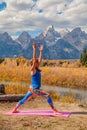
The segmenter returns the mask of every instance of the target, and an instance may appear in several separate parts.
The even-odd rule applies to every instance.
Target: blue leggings
[[[20,106],[21,105],[25,103],[25,101],[29,99],[35,94],[47,99],[48,104],[52,107],[53,110],[54,106],[51,98],[48,92],[45,91],[40,89],[35,89],[31,91],[28,91],[26,95],[25,94],[24,98],[19,101]]]

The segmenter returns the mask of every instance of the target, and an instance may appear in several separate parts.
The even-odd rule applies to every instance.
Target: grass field
[[[69,118],[65,118],[45,116],[13,116],[5,115],[4,113],[13,109],[16,104],[16,102],[0,102],[0,130],[71,130],[87,130],[87,104],[86,107],[82,106],[83,107],[79,106],[80,102],[75,100],[72,96],[71,94],[68,98],[68,96],[66,96],[60,100],[59,96],[52,93],[52,97],[54,102],[54,104],[59,111],[67,111],[72,112],[71,116]],[[72,88],[85,89],[87,89],[87,68],[81,67],[78,61],[74,63],[72,61],[69,65],[66,61],[62,61],[62,63],[58,61],[45,61],[41,67],[42,75],[42,85],[46,85],[57,86]],[[31,84],[30,70],[30,66],[29,62],[24,59],[7,59],[2,63],[0,65],[0,79],[1,83],[9,83],[5,88],[6,94],[13,93],[11,94],[18,93],[26,93],[28,89],[28,85],[26,88],[26,84]],[[46,102],[45,100],[38,98],[33,98],[32,100],[28,101],[22,106],[21,105],[20,110],[35,109],[39,109],[44,110],[42,109],[50,110],[50,108]]]
[[[63,65],[68,63],[64,61],[62,64],[62,66],[61,68],[58,64],[58,61],[45,61],[42,63],[48,66],[46,66],[42,65],[41,67],[42,75],[42,84],[45,85],[58,86],[72,88],[83,89],[87,89],[87,68],[83,67],[77,67],[76,68],[77,64],[81,64],[77,62],[73,63],[72,61],[68,66],[69,67],[66,67]],[[0,81],[5,82],[19,82],[19,87],[22,83],[23,82],[31,84],[29,83],[31,83],[30,70],[30,66],[29,61],[27,61],[23,59],[21,59],[20,64],[17,65],[17,59],[6,59],[6,61],[5,61],[1,64],[0,65]],[[12,84],[10,85],[11,87],[12,89]],[[15,87],[17,85],[16,83]]]

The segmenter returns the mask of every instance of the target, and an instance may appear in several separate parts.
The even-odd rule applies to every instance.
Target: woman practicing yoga
[[[34,95],[35,95],[35,94],[40,96],[46,99],[51,108],[52,108],[53,112],[57,114],[58,113],[60,112],[57,112],[57,111],[54,107],[52,100],[49,93],[41,89],[40,90],[41,84],[41,70],[39,68],[40,65],[42,60],[42,52],[44,47],[42,44],[39,49],[40,50],[40,54],[39,58],[36,58],[36,52],[37,44],[35,43],[32,45],[33,49],[33,57],[31,61],[31,70],[30,68],[31,72],[31,77],[32,81],[28,91],[26,95],[25,95],[23,99],[21,99],[13,110],[13,111],[11,112],[16,113],[18,108],[23,104]]]

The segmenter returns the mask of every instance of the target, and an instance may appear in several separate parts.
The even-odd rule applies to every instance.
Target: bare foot
[[[54,112],[58,112],[58,110],[54,108],[53,111]]]
[[[13,109],[12,113],[19,113],[19,111],[15,109]]]
[[[54,112],[55,115],[62,115],[62,113],[60,112]]]
[[[57,115],[61,115],[62,113],[58,111],[58,110],[54,108],[53,111],[54,114]]]

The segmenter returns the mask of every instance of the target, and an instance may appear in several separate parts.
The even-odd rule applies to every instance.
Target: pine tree
[[[83,65],[87,67],[87,50],[85,48],[82,55],[81,53],[80,60],[80,61],[82,64]]]

